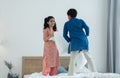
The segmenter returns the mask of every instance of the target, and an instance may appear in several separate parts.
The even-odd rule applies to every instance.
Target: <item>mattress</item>
[[[55,76],[44,76],[40,73],[33,73],[29,75],[24,75],[24,78],[120,78],[120,74],[112,73],[85,73],[75,74],[72,76],[67,76],[67,73],[62,73]]]
[[[29,75],[24,75],[24,78],[29,78],[31,76]]]

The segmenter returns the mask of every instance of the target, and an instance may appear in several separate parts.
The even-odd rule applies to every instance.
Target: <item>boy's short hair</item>
[[[67,15],[72,17],[72,18],[77,16],[77,10],[73,8],[72,8],[68,10]]]

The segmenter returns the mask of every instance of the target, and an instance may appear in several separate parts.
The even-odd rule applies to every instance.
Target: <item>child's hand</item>
[[[49,40],[55,41],[54,37],[50,37],[52,38],[49,38]]]
[[[54,33],[50,33],[49,35],[50,37],[54,37]]]
[[[49,40],[52,40],[52,36],[53,37],[55,36],[53,34],[49,34]]]

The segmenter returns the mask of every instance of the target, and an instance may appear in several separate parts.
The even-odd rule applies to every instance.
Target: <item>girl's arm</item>
[[[48,35],[48,33],[47,29],[44,29],[43,34],[43,38],[44,42],[47,42],[51,37],[52,36]]]

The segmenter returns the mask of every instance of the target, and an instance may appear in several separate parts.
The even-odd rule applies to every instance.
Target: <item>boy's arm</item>
[[[89,36],[89,28],[83,20],[82,21],[84,22],[82,22],[84,30],[85,28],[86,36]]]
[[[68,30],[66,24],[67,23],[65,23],[63,31],[63,35],[64,39],[68,42],[70,42],[70,39],[67,34],[68,34]]]

